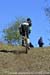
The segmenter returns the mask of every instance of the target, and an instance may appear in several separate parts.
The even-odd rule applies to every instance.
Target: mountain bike
[[[26,55],[28,53],[28,49],[30,49],[28,43],[27,38],[28,40],[27,35],[25,30],[25,37],[24,35],[22,39],[24,40],[26,52],[25,51]]]

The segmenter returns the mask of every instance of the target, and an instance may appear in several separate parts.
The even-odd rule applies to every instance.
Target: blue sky
[[[50,28],[48,27],[50,27],[48,19],[45,15],[44,8],[45,7],[47,3],[45,3],[45,0],[0,0],[0,40],[3,40],[3,37],[2,30],[7,27],[9,26],[7,25],[16,20],[16,17],[20,17],[21,16],[26,17],[30,17],[32,21],[32,31],[30,35],[30,39],[32,43],[34,46],[38,46],[38,43],[37,42],[40,36],[42,36],[45,44],[44,46],[48,46],[49,44],[48,38],[50,38],[48,31]],[[48,2],[49,4],[50,2],[50,1]]]

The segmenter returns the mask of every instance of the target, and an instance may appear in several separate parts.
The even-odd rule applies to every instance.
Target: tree
[[[50,22],[50,7],[49,0],[45,0],[46,5],[45,8],[45,13],[49,20]]]
[[[15,43],[16,45],[16,43],[19,44],[20,44],[21,40],[21,36],[19,32],[19,25],[27,19],[24,18],[17,18],[15,22],[13,24],[11,23],[9,28],[8,28],[3,31],[4,33],[4,39],[10,44]]]
[[[45,14],[48,19],[48,20],[50,24],[50,3],[49,5],[50,1],[49,3],[50,0],[45,0],[46,5],[45,8]],[[48,30],[47,30],[50,36],[50,29]],[[49,44],[50,46],[50,38],[48,38]],[[50,28],[50,27],[49,26],[49,28]]]
[[[46,7],[45,9],[45,13],[49,20],[50,22],[50,7]]]

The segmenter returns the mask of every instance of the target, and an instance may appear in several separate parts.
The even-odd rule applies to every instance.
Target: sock
[[[29,45],[30,42],[30,39],[28,37],[27,41]]]

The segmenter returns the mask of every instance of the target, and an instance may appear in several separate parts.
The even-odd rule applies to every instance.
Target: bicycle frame
[[[22,39],[24,40],[25,44],[26,53],[28,53],[28,46],[27,37],[26,30],[25,33],[25,37],[24,35]]]
[[[26,49],[26,53],[28,53],[28,44],[27,39],[26,30],[25,32],[25,39]]]
[[[28,46],[28,42],[27,38],[28,40],[27,34],[28,36],[28,26],[25,25],[23,32],[24,30],[25,34],[25,37],[24,35],[22,39],[24,40],[26,51],[26,53],[28,53],[29,45]]]

